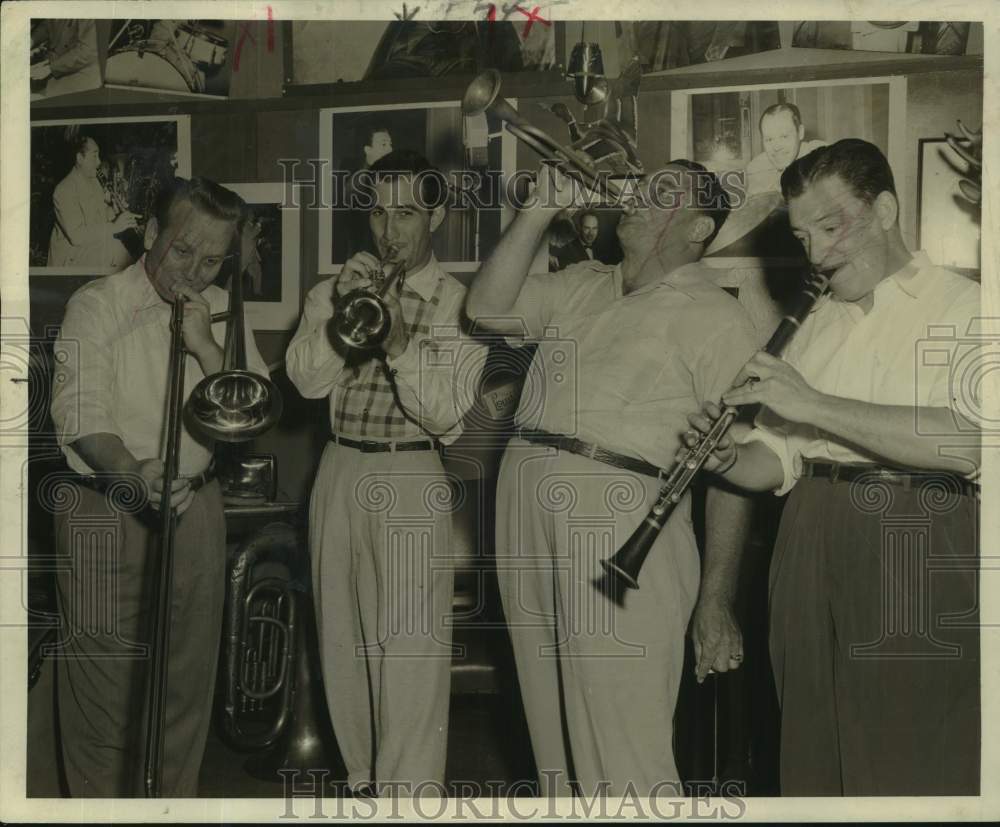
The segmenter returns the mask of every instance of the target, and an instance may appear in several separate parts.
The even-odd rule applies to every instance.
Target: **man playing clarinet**
[[[626,257],[617,267],[587,260],[554,274],[528,275],[533,256],[552,219],[575,199],[570,182],[554,171],[543,173],[535,202],[520,212],[471,285],[467,314],[485,327],[538,345],[515,419],[518,430],[507,446],[498,481],[496,554],[499,582],[543,795],[675,795],[680,791],[671,741],[673,713],[684,661],[684,636],[695,605],[693,629],[699,676],[738,667],[744,653],[731,605],[733,575],[743,543],[747,502],[714,486],[707,493],[706,570],[702,578],[687,496],[660,534],[645,568],[642,589],[621,596],[602,581],[600,562],[626,541],[649,509],[686,426],[685,409],[692,401],[717,399],[755,348],[754,328],[737,301],[707,280],[697,262],[725,219],[730,205],[716,178],[698,164],[674,162],[642,182],[616,229]]]
[[[770,649],[781,710],[781,791],[783,795],[974,795],[978,793],[980,724],[977,559],[979,428],[970,418],[977,403],[965,397],[951,367],[968,361],[980,310],[980,286],[905,249],[898,222],[899,206],[890,166],[880,151],[868,142],[850,139],[814,151],[790,164],[780,179],[793,230],[815,269],[830,277],[830,294],[820,300],[779,359],[760,352],[745,365],[735,387],[722,398],[729,405],[763,404],[754,429],[736,439],[724,438],[704,466],[744,489],[789,494],[771,562]],[[706,432],[719,410],[712,404],[689,420],[696,431]],[[684,437],[690,446],[698,440],[694,430]]]

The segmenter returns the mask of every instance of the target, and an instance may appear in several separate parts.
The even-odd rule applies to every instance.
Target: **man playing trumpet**
[[[729,200],[713,174],[682,160],[643,180],[616,229],[626,257],[617,267],[587,260],[555,274],[528,275],[533,256],[551,221],[577,198],[569,181],[546,165],[533,203],[521,211],[471,285],[466,312],[480,324],[517,340],[539,342],[498,480],[496,557],[501,592],[543,795],[569,795],[575,786],[585,795],[671,795],[680,792],[672,745],[672,718],[683,666],[685,633],[695,605],[693,630],[699,676],[740,666],[743,644],[732,610],[733,577],[744,538],[748,501],[713,486],[707,493],[707,566],[702,578],[687,498],[665,526],[648,561],[642,590],[619,596],[607,592],[599,564],[630,536],[656,496],[660,471],[671,464],[691,401],[717,398],[755,347],[753,327],[736,300],[709,282],[696,264],[726,218]]]
[[[409,151],[394,151],[372,166],[374,186],[368,221],[380,258],[364,251],[349,258],[339,276],[320,282],[307,295],[303,316],[285,356],[289,377],[305,398],[328,398],[332,434],[321,459],[310,501],[309,535],[322,670],[331,716],[352,792],[396,795],[440,794],[444,780],[450,688],[451,628],[445,621],[452,607],[451,494],[439,451],[461,435],[463,417],[475,398],[487,348],[471,342],[459,328],[466,288],[442,268],[431,251],[432,235],[445,218],[446,191],[442,177],[425,159]],[[353,350],[336,334],[350,326],[336,324],[346,296],[367,287],[401,263],[406,274],[386,286],[382,299],[392,321],[387,337],[368,350]]]

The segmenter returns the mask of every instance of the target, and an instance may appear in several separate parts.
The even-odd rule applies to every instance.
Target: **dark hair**
[[[186,201],[201,212],[215,219],[235,223],[237,232],[241,232],[246,213],[246,204],[239,195],[207,178],[196,177],[189,179],[175,178],[158,192],[153,212],[158,224],[158,232],[163,232],[168,225],[171,211],[176,204]]]
[[[792,117],[794,125],[798,128],[802,123],[801,115],[798,107],[794,104],[784,102],[780,102],[770,106],[764,110],[759,119],[758,124],[758,130],[762,131],[763,118],[783,112],[788,112]]]
[[[596,211],[592,209],[583,209],[576,216],[578,227],[582,228],[584,218],[589,217],[595,218],[600,224],[600,219]]]
[[[703,241],[703,248],[707,248],[718,234],[726,220],[731,209],[730,197],[714,173],[706,169],[702,164],[685,159],[670,160],[669,165],[679,166],[694,174],[695,188],[699,195],[700,204],[695,205],[699,210],[713,220],[714,228],[710,235]]]
[[[892,171],[883,153],[873,144],[860,139],[843,139],[829,146],[821,147],[794,161],[783,171],[781,178],[781,190],[786,201],[802,194],[806,187],[818,179],[836,176],[849,186],[856,197],[870,205],[881,192],[890,192],[895,198],[896,192]]]
[[[444,205],[448,197],[448,185],[443,173],[420,154],[411,150],[393,150],[372,165],[371,170],[375,175],[375,180],[381,180],[402,177],[410,177],[420,182],[419,198],[421,207],[429,211]]]
[[[96,140],[88,133],[78,130],[67,129],[66,140],[70,149],[74,163],[78,155],[86,151],[87,141],[93,141],[97,144]]]
[[[360,147],[371,146],[375,135],[383,132],[389,135],[391,140],[391,132],[388,126],[378,123],[372,123],[361,126],[359,132]]]

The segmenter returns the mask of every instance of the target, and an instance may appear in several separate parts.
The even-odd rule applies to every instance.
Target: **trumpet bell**
[[[361,288],[350,292],[342,299],[340,307],[331,320],[330,332],[333,337],[349,349],[366,350],[378,347],[387,337],[391,327],[391,316],[384,302],[374,292]]]
[[[282,394],[270,379],[244,370],[226,370],[204,378],[191,393],[186,409],[192,429],[220,441],[234,443],[247,441],[263,433],[279,420],[283,410]]]

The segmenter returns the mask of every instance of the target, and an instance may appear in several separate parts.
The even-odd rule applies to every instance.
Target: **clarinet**
[[[725,406],[720,402],[722,413],[712,426],[674,467],[662,486],[655,502],[647,516],[621,548],[611,558],[600,561],[604,571],[630,589],[639,589],[638,579],[641,568],[657,537],[694,478],[730,427],[739,412],[734,406]],[[827,290],[829,278],[814,270],[811,276],[763,349],[765,353],[777,357],[800,326],[816,302]]]

